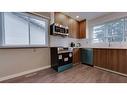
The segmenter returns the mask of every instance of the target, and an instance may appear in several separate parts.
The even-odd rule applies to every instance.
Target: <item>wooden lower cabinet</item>
[[[107,50],[107,59],[108,57],[107,62],[107,68],[114,71],[118,71],[118,61],[119,53],[118,55],[119,50],[111,49],[113,50]]]
[[[127,50],[123,49],[93,49],[93,55],[94,53],[93,57],[93,61],[94,65],[100,67],[115,71],[122,73],[127,74]]]
[[[118,63],[118,70],[119,72],[127,74],[127,50],[119,50],[118,54],[119,54],[118,61],[119,65]]]
[[[80,62],[80,49],[78,48],[74,48],[73,51],[73,64],[79,64]]]
[[[105,68],[107,67],[107,50],[106,49],[100,50],[102,49],[93,49],[93,58],[94,56],[93,61],[95,66],[97,66]]]

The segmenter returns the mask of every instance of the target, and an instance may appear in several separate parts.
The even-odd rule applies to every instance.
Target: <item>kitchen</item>
[[[42,12],[38,13],[33,13],[34,15],[42,17],[48,19],[49,22],[50,20],[50,26],[48,38],[46,41],[48,44],[45,46],[38,45],[34,45],[35,41],[33,39],[36,39],[36,38],[29,40],[34,42],[29,46],[28,45],[24,46],[1,46],[1,51],[4,55],[5,57],[9,54],[6,52],[10,52],[8,57],[13,58],[8,60],[14,62],[15,62],[15,66],[17,67],[17,70],[10,68],[5,64],[2,68],[4,67],[2,76],[0,79],[4,82],[59,82],[127,82],[126,73],[127,75],[127,69],[126,71],[127,66],[126,63],[127,63],[126,59],[127,53],[126,54],[127,48],[126,39],[125,35],[124,36],[124,40],[120,38],[116,39],[112,37],[112,38],[107,36],[107,33],[105,27],[109,26],[109,28],[112,33],[112,36],[114,31],[118,30],[118,32],[125,31],[124,34],[125,34],[126,30],[126,19],[127,13],[125,12],[121,13],[99,12],[57,12],[45,13]],[[17,53],[21,54],[19,59],[20,59],[21,63],[16,66],[16,65],[19,60],[15,61],[13,60],[16,55],[17,57]],[[25,56],[23,55],[27,55],[27,58],[29,58],[33,61],[26,59],[24,61],[24,64],[26,60],[28,64],[21,65],[23,59],[21,57]],[[45,81],[37,79],[36,80],[36,76],[37,78],[41,76],[43,77]],[[117,29],[115,30],[115,24],[118,23],[119,30]],[[30,69],[28,63],[32,63],[33,65]],[[34,67],[37,63],[35,62],[39,62],[38,67]],[[104,75],[108,77],[108,80],[104,79]],[[6,62],[3,57],[1,62]],[[6,69],[9,73],[5,74],[4,73]],[[86,76],[84,76],[85,72],[91,73],[90,74],[86,74]],[[47,76],[45,75],[49,74],[46,79],[43,75]],[[65,79],[70,76],[71,78],[67,80]],[[56,70],[56,71],[50,68],[49,70],[50,66]],[[51,79],[50,75],[52,76],[54,75],[53,79]],[[19,66],[23,69],[18,70]],[[42,69],[49,69],[47,71],[46,71]],[[58,75],[58,79],[54,77]],[[62,62],[57,60],[62,59]],[[73,77],[75,73],[77,76]],[[84,78],[87,76],[88,80]],[[66,55],[62,55],[60,54],[64,54],[67,53]],[[43,67],[42,63],[45,63]],[[34,37],[35,36],[31,36],[30,38]],[[60,62],[62,65],[59,66]],[[43,55],[44,53],[43,58],[42,57],[42,53]],[[95,32],[95,34],[91,33]],[[63,60],[63,56],[65,56],[64,58]],[[18,72],[17,74],[14,72]],[[101,77],[100,79],[97,77]],[[32,19],[31,22],[33,21]],[[53,28],[56,27],[55,29]],[[122,34],[117,34],[120,35]],[[55,63],[55,68],[54,66]],[[33,77],[33,81],[32,80]]]

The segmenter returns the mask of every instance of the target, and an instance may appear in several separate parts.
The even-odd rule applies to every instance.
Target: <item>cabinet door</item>
[[[107,49],[94,49],[93,52],[94,50],[93,55],[93,61],[95,66],[100,66],[98,67],[106,68],[107,64]]]
[[[119,64],[117,65],[118,67],[118,72],[119,72],[127,74],[127,50],[119,50],[118,55],[118,59],[117,60]]]
[[[108,59],[108,63],[106,67],[106,68],[114,71],[118,71],[118,51],[120,50],[111,49],[113,50],[109,49],[108,50],[108,57],[107,61]]]
[[[94,53],[93,51],[93,61],[95,66],[101,66],[100,59],[100,50],[98,49],[93,49]]]
[[[97,52],[98,54],[97,49],[93,49],[93,65],[98,66],[98,59],[97,61],[98,57],[97,54]]]
[[[80,49],[75,49],[77,48],[73,49],[73,64],[77,64],[80,63]]]
[[[108,67],[107,68],[111,70],[116,71],[118,72],[127,74],[127,68],[126,70],[127,66],[127,50],[117,49],[110,50],[112,49],[108,50]]]
[[[55,17],[55,23],[66,26],[68,26],[68,23],[69,17],[65,15],[64,14],[59,12],[56,12],[54,13]]]
[[[69,18],[69,37],[74,38],[79,38],[79,22],[71,18]]]
[[[86,20],[82,20],[84,21],[79,22],[79,38],[85,38],[86,36]]]

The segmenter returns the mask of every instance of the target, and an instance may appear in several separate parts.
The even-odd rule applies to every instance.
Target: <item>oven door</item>
[[[68,52],[66,53],[62,53],[58,55],[58,60],[59,66],[61,66],[72,63],[72,53]]]

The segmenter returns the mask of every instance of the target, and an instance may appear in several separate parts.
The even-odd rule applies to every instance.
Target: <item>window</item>
[[[125,24],[124,37],[124,41],[127,41],[127,18],[125,18]]]
[[[3,37],[2,42],[3,45],[40,45],[47,46],[48,44],[48,20],[43,18],[39,17],[24,13],[11,12],[7,12],[2,14],[3,18],[3,23],[0,25],[3,25],[2,30]]]
[[[106,27],[107,30],[106,35],[107,33],[106,38],[107,36],[107,41],[110,42],[119,42],[123,41],[124,25],[124,19],[120,19],[118,20],[113,22],[107,23],[107,29]]]
[[[93,29],[93,39],[95,43],[100,42],[104,42],[105,40],[105,25],[98,25],[100,26],[95,26]]]
[[[28,32],[29,28],[28,25],[28,21],[27,21],[16,15],[12,13],[4,13],[4,27],[5,33],[4,31],[5,38],[4,36],[5,40],[4,38],[4,44],[7,45],[28,45],[29,43],[29,30]]]
[[[45,45],[47,41],[46,38],[46,37],[49,38],[46,36],[44,35],[47,35],[45,31],[49,32],[47,31],[48,27],[47,26],[49,25],[46,25],[46,22],[41,20],[41,21],[36,19],[30,18],[30,44],[36,44],[37,45],[42,44],[40,45]]]
[[[98,25],[93,27],[93,31],[92,34],[93,34],[92,38],[94,43],[103,42],[118,42],[125,41],[127,36],[127,28],[126,30],[127,26],[127,19],[126,21],[127,18],[125,17],[120,19],[119,19],[105,23],[101,25]]]

